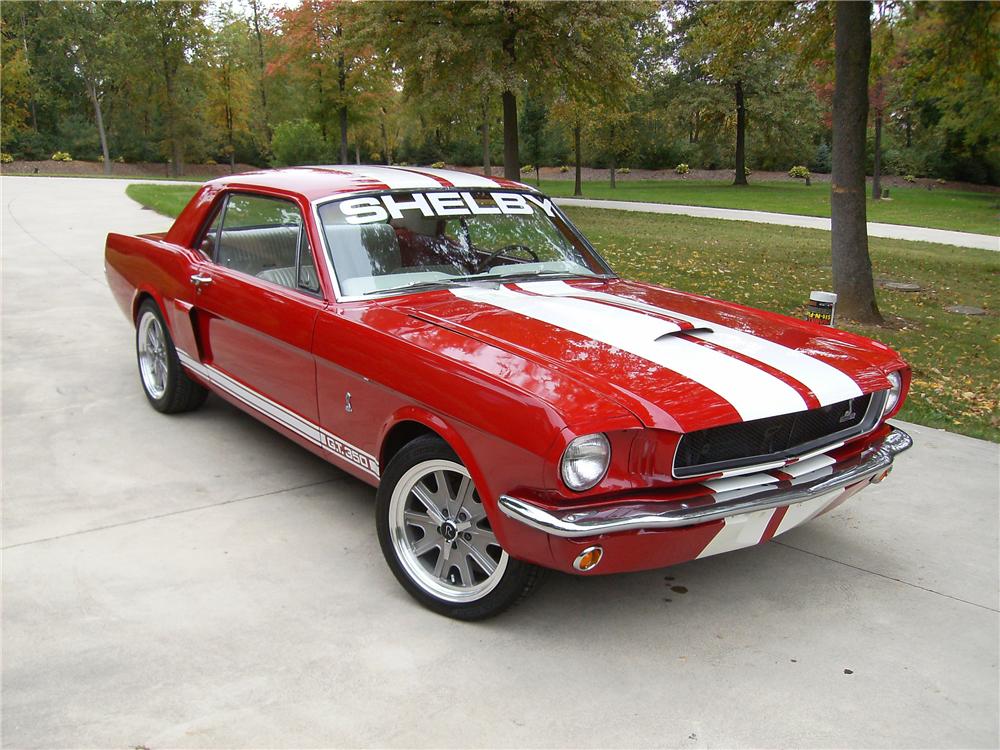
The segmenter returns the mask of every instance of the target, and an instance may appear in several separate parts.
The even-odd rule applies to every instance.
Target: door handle
[[[213,281],[212,277],[201,273],[196,273],[190,277],[190,281],[196,286],[199,287],[203,285],[209,284]]]

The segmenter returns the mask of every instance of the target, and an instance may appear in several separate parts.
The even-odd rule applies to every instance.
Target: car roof
[[[311,201],[348,193],[388,190],[410,190],[455,188],[468,189],[516,189],[537,192],[533,187],[499,177],[487,177],[470,172],[422,167],[383,166],[377,165],[321,165],[254,171],[212,180],[209,184],[230,187],[261,187],[299,194]]]

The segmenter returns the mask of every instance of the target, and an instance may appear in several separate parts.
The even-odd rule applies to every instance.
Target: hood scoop
[[[711,328],[703,326],[691,326],[677,330],[668,332],[656,337],[654,340],[659,341],[678,336],[701,333],[702,334],[709,334],[713,332]]]

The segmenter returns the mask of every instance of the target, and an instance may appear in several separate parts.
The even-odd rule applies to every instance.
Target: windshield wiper
[[[463,279],[455,278],[457,279],[441,279],[430,281],[417,281],[395,287],[375,289],[364,292],[363,296],[386,293],[395,293],[407,291],[420,291],[433,288],[446,287],[455,283],[463,281]]]
[[[522,273],[492,274],[477,276],[470,276],[462,277],[462,280],[471,282],[480,281],[498,281],[503,282],[514,281],[533,278],[539,276],[554,276],[589,279],[600,279],[617,278],[613,275],[605,274],[598,274],[578,273],[570,271],[558,270],[544,270],[526,271]]]

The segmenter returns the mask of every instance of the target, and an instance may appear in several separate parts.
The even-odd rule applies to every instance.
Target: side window
[[[301,213],[296,205],[289,201],[267,197],[235,193],[230,196],[225,212],[215,256],[217,264],[287,287],[318,291],[319,287],[305,235]],[[312,272],[304,284],[308,272],[297,264],[301,253],[302,258],[308,260]]]
[[[225,200],[221,201],[214,217],[209,227],[202,238],[199,247],[200,251],[210,259],[214,259],[221,229],[225,205]]]
[[[298,264],[298,284],[299,288],[315,293],[320,292],[320,287],[309,240],[304,227],[303,227],[300,233]]]

